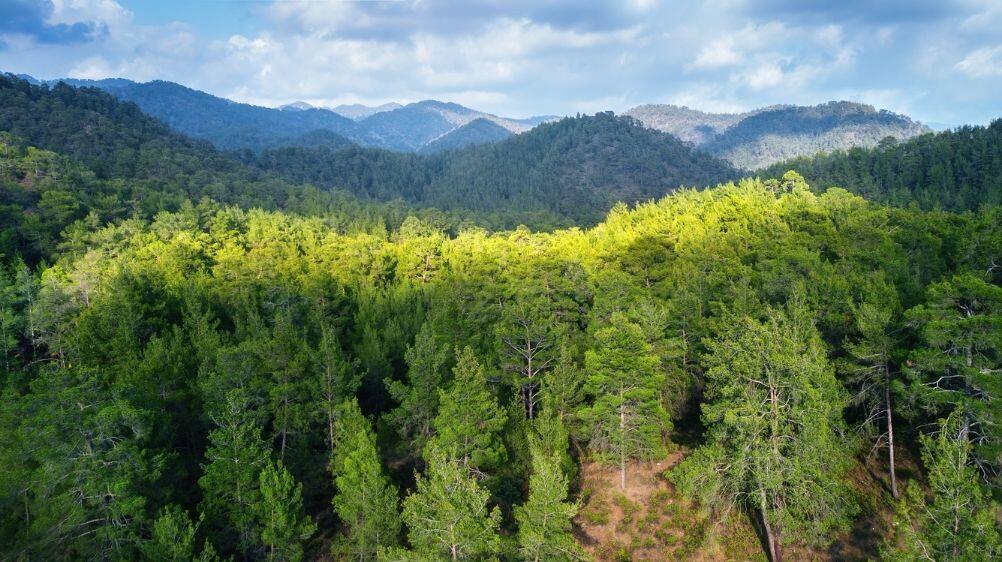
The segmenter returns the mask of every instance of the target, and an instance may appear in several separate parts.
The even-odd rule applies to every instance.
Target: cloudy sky
[[[316,104],[407,102],[430,98],[452,101],[505,115],[567,114],[626,109],[641,103],[673,103],[710,111],[737,111],[778,103],[813,104],[833,99],[862,101],[936,124],[984,123],[1002,115],[1002,0],[709,0],[705,1],[631,0],[596,2],[585,0],[346,1],[332,0],[171,0],[0,0],[0,70],[42,77],[168,79],[230,99],[271,106],[301,99]]]

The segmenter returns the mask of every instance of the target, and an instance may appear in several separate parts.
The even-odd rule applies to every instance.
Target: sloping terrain
[[[361,197],[383,201],[399,198],[409,203],[443,209],[465,209],[488,212],[544,212],[585,224],[597,222],[617,201],[630,203],[659,198],[681,187],[699,187],[737,178],[739,173],[726,162],[695,149],[671,135],[638,126],[634,120],[605,113],[548,123],[500,142],[424,156],[369,149],[332,150],[319,148],[288,148],[265,152],[256,159],[257,166],[278,173],[289,180],[345,189]]]
[[[774,106],[739,114],[713,114],[670,105],[647,105],[634,108],[625,113],[649,127],[673,134],[743,169],[752,170],[791,158],[856,147],[873,147],[886,137],[905,139],[930,131],[927,127],[902,115],[876,109],[868,105],[844,101],[830,102],[812,107],[794,106]]]
[[[359,145],[402,151],[416,151],[431,142],[477,119],[486,119],[513,133],[520,133],[553,118],[549,116],[510,119],[471,109],[458,104],[427,100],[402,106],[393,102],[372,108],[359,104],[337,106],[331,109],[315,107],[305,102],[294,102],[274,109],[235,102],[174,83],[160,80],[142,83],[117,78],[98,80],[63,79],[40,81],[29,76],[21,76],[30,83],[54,86],[60,82],[76,87],[94,87],[110,93],[119,99],[135,103],[145,113],[160,120],[176,131],[195,138],[207,140],[221,150],[250,149],[256,151],[284,146],[307,146],[312,132],[320,130],[336,134]]]
[[[485,144],[502,141],[513,135],[509,130],[485,118],[478,118],[424,145],[418,152],[429,154],[461,148],[472,145]]]

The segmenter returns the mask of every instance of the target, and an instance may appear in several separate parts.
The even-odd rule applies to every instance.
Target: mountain
[[[372,135],[379,139],[377,146],[400,151],[415,151],[454,130],[478,119],[484,119],[492,122],[512,133],[520,133],[530,129],[539,123],[500,117],[468,108],[458,104],[433,100],[427,100],[406,105],[395,110],[376,113],[358,122]]]
[[[660,197],[683,186],[704,186],[736,178],[740,173],[723,160],[697,150],[673,136],[640,126],[636,121],[606,112],[544,124],[499,142],[426,155],[405,154],[357,147],[340,150],[317,148],[288,148],[266,151],[252,160],[254,164],[294,182],[341,188],[366,199],[388,201],[399,198],[412,205],[500,214],[508,227],[528,218],[565,224],[595,223],[617,200],[631,203]],[[488,127],[477,120],[468,131],[477,131]],[[412,112],[415,116],[429,117],[431,112]]]
[[[303,107],[292,112],[238,103],[166,81],[138,83],[122,79],[107,79],[98,81],[65,79],[48,83],[64,82],[75,87],[95,87],[110,93],[119,99],[135,103],[143,112],[162,121],[176,131],[195,138],[204,139],[223,150],[248,148],[254,150],[299,143],[298,139],[316,130],[330,131],[357,142],[366,142],[366,134],[354,121],[329,110]]]
[[[297,101],[291,103],[279,106],[277,109],[284,111],[301,111],[313,109],[318,109],[305,101]]]
[[[872,147],[885,137],[905,139],[930,131],[927,127],[904,116],[857,103],[841,101],[809,107],[784,105],[773,106],[738,114],[713,114],[671,105],[645,105],[634,108],[625,113],[649,127],[672,134],[732,163],[740,168],[751,170],[792,158],[854,147]]]
[[[985,127],[968,126],[938,133],[928,133],[903,141],[886,139],[873,148],[855,148],[781,162],[758,172],[764,177],[779,177],[788,170],[794,170],[806,178],[810,184],[820,189],[836,186],[848,189],[872,200],[904,206],[914,203],[926,209],[976,210],[983,205],[1002,205],[1002,118]]]
[[[329,131],[359,145],[412,152],[476,119],[487,119],[514,133],[520,133],[553,118],[547,115],[521,119],[510,119],[475,110],[453,103],[427,100],[402,106],[394,103],[371,107],[358,104],[338,106],[332,109],[318,108],[306,102],[298,101],[275,108],[270,108],[235,102],[171,82],[159,81],[140,83],[118,78],[100,80],[59,79],[39,82],[52,86],[60,82],[76,87],[94,87],[105,91],[122,100],[134,102],[146,113],[162,121],[176,131],[192,137],[206,140],[223,150],[248,149],[255,151],[284,146],[302,146],[309,133],[320,130]]]
[[[391,102],[375,106],[368,106],[361,104],[344,104],[329,108],[333,111],[341,115],[355,120],[359,120],[377,113],[394,110],[403,107],[400,103]]]
[[[478,118],[424,145],[418,152],[428,154],[457,149],[470,145],[487,144],[502,141],[514,135],[509,130],[494,122],[484,118]]]
[[[108,223],[133,218],[149,220],[161,212],[191,211],[198,205],[234,205],[246,209],[284,210],[305,215],[324,214],[332,227],[355,231],[383,230],[397,226],[408,216],[431,216],[446,229],[464,220],[482,221],[483,217],[467,213],[462,217],[411,208],[396,202],[390,206],[361,201],[342,191],[295,184],[239,160],[240,153],[221,153],[208,142],[187,138],[141,111],[137,106],[95,88],[75,88],[64,83],[37,86],[11,75],[0,74],[0,258],[20,256],[31,264],[50,258],[58,251],[57,242],[68,228],[97,228]],[[301,140],[317,150],[342,150],[356,145],[329,131],[317,130],[305,134]]]
[[[629,110],[624,114],[636,119],[648,127],[675,135],[684,141],[700,146],[708,142],[750,114],[746,113],[737,114],[717,113],[709,113],[683,107],[671,105],[648,104],[639,106]]]

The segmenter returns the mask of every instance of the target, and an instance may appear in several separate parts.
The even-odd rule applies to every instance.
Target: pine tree
[[[206,453],[207,464],[203,465],[203,476],[198,480],[203,492],[202,509],[214,527],[229,530],[236,534],[236,543],[240,549],[246,551],[259,544],[255,522],[255,507],[260,503],[260,484],[259,475],[268,460],[268,448],[261,436],[261,430],[253,421],[243,421],[247,415],[246,400],[238,390],[228,393],[226,410],[214,417],[217,428],[209,432],[209,447]]]
[[[426,443],[433,433],[433,422],[439,407],[439,391],[444,385],[446,378],[446,366],[449,360],[449,350],[437,343],[431,323],[426,323],[417,334],[413,344],[405,351],[405,360],[408,366],[407,383],[388,379],[384,382],[391,396],[399,405],[386,416],[387,421],[398,429],[401,436],[408,441],[412,452],[423,452]]]
[[[309,349],[303,344],[305,338],[302,330],[298,328],[290,310],[282,310],[276,315],[275,324],[265,352],[261,356],[271,375],[271,380],[268,385],[269,404],[272,415],[272,424],[278,444],[278,451],[280,458],[285,458],[287,448],[293,438],[305,429],[309,422],[309,406],[311,402],[311,390],[307,382],[306,375],[310,357]]]
[[[219,559],[211,543],[206,542],[202,550],[196,554],[196,534],[200,526],[201,521],[194,523],[183,509],[173,504],[161,510],[159,515],[153,524],[150,539],[142,544],[141,548],[144,558],[153,562],[173,562],[183,560],[189,560],[199,562],[213,562]]]
[[[643,330],[619,311],[611,315],[609,326],[598,330],[595,335],[596,347],[586,353],[585,365],[587,374],[585,391],[594,398],[594,403],[582,412],[582,417],[587,420],[591,428],[590,448],[601,459],[615,464],[620,469],[620,486],[626,488],[626,465],[630,459],[652,459],[664,454],[664,436],[671,427],[671,423],[659,400],[659,392],[663,386],[664,373],[660,366],[660,361],[646,340]]]
[[[834,531],[845,529],[855,509],[851,493],[843,479],[853,459],[842,438],[841,410],[848,400],[826,359],[825,348],[805,309],[792,304],[789,313],[767,308],[764,322],[749,317],[732,319],[729,329],[716,339],[708,342],[706,402],[703,406],[703,420],[707,427],[706,442],[673,471],[673,478],[683,494],[701,499],[703,504],[719,509],[737,505],[756,511],[765,532],[770,559],[777,562],[781,559],[781,544],[795,539],[810,544],[825,544]]]
[[[973,561],[997,559],[1002,556],[1002,545],[994,516],[995,506],[988,495],[982,490],[977,471],[970,465],[972,448],[968,433],[964,432],[962,412],[955,412],[941,421],[936,436],[920,435],[923,463],[927,469],[929,486],[932,496],[929,502],[917,484],[911,482],[904,498],[898,502],[893,529],[894,534],[881,553],[883,559],[902,562],[914,560]]]
[[[862,425],[868,430],[882,422],[885,429],[877,438],[877,446],[884,442],[888,451],[888,460],[891,489],[894,498],[898,497],[898,489],[895,462],[892,388],[896,382],[891,364],[896,342],[890,334],[892,312],[891,308],[865,303],[855,309],[856,324],[860,335],[858,341],[846,343],[846,349],[852,360],[844,367],[848,372],[847,383],[855,393],[853,402],[863,406],[866,417]]]
[[[333,455],[335,438],[335,425],[338,409],[344,400],[355,394],[361,382],[357,369],[357,362],[349,362],[345,357],[338,339],[329,326],[321,324],[321,337],[318,347],[313,352],[315,371],[312,382],[315,399],[315,409],[325,427],[328,448]]]
[[[560,418],[562,422],[569,425],[576,421],[575,416],[581,403],[584,399],[584,369],[574,361],[566,341],[560,348],[559,357],[554,367],[544,372],[542,377],[540,395],[543,409],[548,409]]]
[[[526,503],[515,508],[515,518],[518,524],[518,540],[520,553],[524,560],[532,562],[581,560],[585,558],[572,533],[572,520],[578,510],[578,504],[567,502],[568,479],[561,469],[560,455],[546,453],[538,447],[532,447],[532,472],[529,483],[529,495]]]
[[[415,490],[403,500],[403,519],[407,526],[409,541],[418,559],[483,560],[498,555],[500,548],[500,539],[498,532],[502,517],[498,507],[488,508],[489,492],[480,487],[469,471],[455,456],[437,449],[428,452],[428,468],[425,476],[418,475]],[[400,555],[386,555],[382,558],[399,559]]]
[[[514,388],[518,389],[526,419],[533,419],[540,404],[540,389],[544,375],[552,368],[557,358],[556,349],[556,324],[551,315],[545,313],[543,306],[529,304],[525,302],[516,302],[505,308],[502,319],[497,329],[497,335],[500,342],[500,355],[505,358],[504,369],[510,373]]]
[[[983,475],[1002,474],[1002,410],[996,397],[1002,395],[1002,378],[998,375],[1002,367],[1002,287],[989,284],[974,274],[961,274],[930,286],[927,291],[926,302],[908,311],[907,319],[917,330],[924,345],[911,353],[909,374],[913,377],[912,391],[934,413],[948,413],[957,407],[962,413],[962,430],[971,433],[976,461],[984,465]]]
[[[285,468],[281,461],[274,463],[268,463],[259,474],[260,500],[256,510],[261,527],[261,540],[267,548],[267,558],[274,561],[297,562],[303,559],[303,542],[315,533],[316,525],[303,513],[302,502],[302,487]]]
[[[440,410],[433,423],[435,435],[428,443],[426,450],[436,449],[452,452],[463,466],[478,472],[497,468],[506,457],[504,444],[499,435],[507,420],[507,414],[498,404],[496,399],[487,387],[487,375],[471,349],[467,347],[457,354],[453,383],[447,391],[439,391]]]
[[[346,402],[339,408],[335,434],[335,448],[331,466],[337,491],[332,501],[335,512],[347,528],[347,536],[337,541],[333,550],[360,562],[373,559],[380,548],[391,547],[397,544],[401,527],[397,491],[383,471],[376,444],[376,437],[359,408],[357,401],[353,399]]]

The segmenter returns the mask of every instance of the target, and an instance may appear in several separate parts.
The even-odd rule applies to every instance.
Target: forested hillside
[[[27,76],[21,77],[37,85],[47,84],[52,87],[62,83],[77,87],[89,87],[101,89],[121,100],[135,103],[143,112],[163,122],[176,131],[191,137],[208,141],[221,150],[248,149],[257,152],[265,149],[287,146],[327,146],[326,142],[316,143],[316,133],[322,131],[361,145],[407,152],[417,151],[427,144],[477,119],[487,119],[512,133],[522,132],[554,117],[550,116],[515,119],[500,117],[452,103],[427,100],[406,105],[388,104],[375,108],[360,106],[342,106],[345,116],[330,109],[290,104],[276,109],[235,102],[171,82],[158,80],[144,83],[115,78],[101,80],[59,79],[43,82]]]
[[[674,138],[609,113],[560,120],[498,143],[424,156],[338,145],[229,154],[172,132],[134,106],[95,89],[47,88],[0,76],[0,558],[15,560],[474,560],[976,560],[1000,559],[1002,336],[1002,220],[998,188],[998,123],[795,164],[805,170],[873,169],[887,184],[845,186],[877,201],[822,183],[819,190],[794,171],[731,182],[736,170]],[[916,182],[947,164],[956,184]]]
[[[530,219],[529,225],[546,224],[531,214],[561,218],[564,224],[595,224],[616,201],[631,203],[657,198],[683,186],[705,186],[737,177],[738,172],[725,162],[695,150],[670,135],[640,127],[635,121],[606,112],[544,124],[505,141],[427,156],[417,156],[370,149],[341,150],[294,148],[267,151],[250,161],[289,180],[338,187],[365,198],[382,201],[398,197],[411,204],[451,210],[467,209],[482,212],[508,214],[513,212]]]
[[[915,203],[926,209],[939,208],[957,210],[976,209],[983,204],[1002,205],[1002,120],[995,120],[988,127],[966,126],[950,131],[923,135],[900,143],[888,138],[873,149],[857,148],[793,160],[774,165],[761,171],[766,177],[778,177],[788,170],[795,170],[807,178],[811,184],[820,187],[843,186],[870,199],[900,205]]]
[[[513,133],[501,126],[487,119],[479,118],[464,125],[424,145],[418,152],[428,154],[461,148],[472,145],[495,143],[511,137]]]
[[[673,134],[745,170],[752,170],[796,157],[856,147],[874,147],[887,136],[903,140],[930,131],[927,127],[904,116],[885,111],[879,111],[868,105],[843,101],[827,103],[811,107],[795,106],[774,106],[738,114],[713,114],[670,105],[648,105],[635,107],[626,113],[650,127]]]
[[[778,183],[748,181],[700,192],[684,191],[633,210],[617,209],[596,229],[537,234],[521,230],[490,235],[474,228],[451,238],[415,219],[391,235],[341,235],[316,218],[202,205],[141,220],[74,231],[54,264],[35,273],[14,262],[3,275],[4,399],[0,418],[0,534],[14,558],[214,559],[218,555],[251,558],[440,559],[575,559],[588,553],[603,558],[651,549],[680,556],[719,552],[741,559],[761,556],[758,542],[725,540],[744,517],[766,525],[769,548],[824,558],[832,541],[848,541],[855,521],[884,556],[906,559],[921,551],[986,560],[1000,553],[991,490],[997,490],[998,412],[991,397],[998,389],[1002,292],[997,264],[1002,222],[997,208],[966,216],[884,208],[837,189],[815,196],[796,175]],[[674,524],[708,510],[680,543],[670,532],[648,544],[577,545],[571,528],[579,508],[597,521],[602,512],[570,485],[581,468],[607,464],[617,471],[615,487],[629,493],[634,465],[659,459],[681,450],[686,459],[666,475],[695,507],[672,510]],[[894,481],[884,435],[892,407],[900,471]],[[877,475],[876,486],[858,487],[866,466]],[[691,413],[702,409],[702,431],[676,442],[695,430]],[[921,453],[927,478],[913,469]],[[894,527],[877,516],[894,513]],[[956,526],[937,525],[947,515]]]
[[[49,90],[9,76],[0,76],[0,215],[3,219],[0,253],[8,257],[19,255],[30,263],[53,256],[61,232],[79,220],[91,226],[134,217],[148,219],[163,211],[175,211],[206,198],[220,204],[233,204],[244,208],[283,209],[308,214],[322,213],[330,219],[337,215],[337,229],[383,230],[399,225],[408,214],[417,214],[443,228],[452,228],[461,221],[434,210],[410,210],[401,204],[383,205],[360,201],[345,193],[292,184],[216,151],[207,143],[188,139],[169,131],[164,125],[140,112],[137,107],[97,90],[57,85]],[[336,147],[338,143],[319,131],[315,143]],[[464,218],[488,222],[486,218],[468,216]]]
[[[252,150],[304,144],[303,136],[318,130],[328,131],[358,142],[366,142],[366,132],[351,119],[328,110],[314,108],[302,111],[284,111],[235,102],[221,98],[171,82],[159,81],[140,83],[118,79],[110,79],[98,81],[64,79],[53,82],[52,87],[61,82],[80,87],[93,87],[106,91],[121,100],[135,103],[143,112],[163,122],[175,130],[191,137],[206,140],[222,150],[248,148]]]

